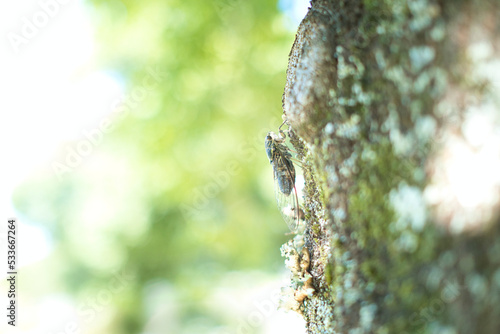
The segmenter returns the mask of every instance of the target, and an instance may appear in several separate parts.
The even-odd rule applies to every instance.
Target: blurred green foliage
[[[42,262],[26,269],[26,275],[38,275],[43,293],[66,292],[83,301],[109,284],[117,272],[126,272],[128,282],[119,294],[113,294],[109,309],[108,328],[95,331],[110,333],[139,333],[148,319],[146,289],[156,282],[163,282],[175,291],[178,319],[181,324],[176,333],[207,333],[219,326],[232,326],[217,310],[226,307],[208,302],[212,289],[232,271],[279,271],[282,266],[278,246],[286,240],[287,227],[280,217],[274,198],[272,172],[263,149],[265,132],[277,129],[281,120],[281,99],[289,50],[293,42],[293,33],[286,30],[283,17],[274,1],[221,0],[217,1],[188,0],[104,1],[95,0],[89,6],[100,44],[97,67],[115,73],[127,84],[126,96],[120,98],[109,118],[112,128],[81,164],[58,180],[53,170],[41,171],[17,190],[15,200],[16,207],[31,220],[42,223],[54,237],[54,252]],[[92,318],[83,308],[80,316]],[[189,324],[198,323],[195,332]]]

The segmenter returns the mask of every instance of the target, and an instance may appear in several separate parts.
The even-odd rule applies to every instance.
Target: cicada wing
[[[280,174],[280,170],[274,167],[274,176],[275,196],[277,201],[277,205],[284,220],[292,233],[296,233],[298,225],[299,219],[299,215],[298,198],[296,189],[294,184],[292,184],[293,189],[287,193],[282,191],[283,185],[283,174]]]

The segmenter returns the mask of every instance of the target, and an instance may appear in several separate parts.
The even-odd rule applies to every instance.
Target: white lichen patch
[[[391,191],[389,196],[390,202],[397,216],[397,219],[394,224],[396,230],[401,231],[406,229],[409,227],[416,231],[421,231],[425,224],[427,217],[427,207],[422,193],[420,189],[416,187],[410,186],[404,183],[403,183],[398,186],[398,188]]]
[[[419,46],[410,48],[409,54],[413,72],[418,72],[433,61],[435,57],[435,51],[432,47],[426,46]]]
[[[331,134],[335,134],[336,136],[341,138],[356,139],[359,137],[360,127],[359,128],[360,119],[359,115],[352,115],[348,121],[343,123],[339,123],[335,124],[329,123],[325,126],[325,133],[330,135]]]
[[[342,208],[338,208],[333,210],[333,215],[334,219],[339,220],[337,221],[342,221],[346,219],[346,213],[344,209]]]
[[[402,251],[408,252],[411,253],[416,251],[418,246],[418,236],[414,233],[411,231],[406,230],[408,231],[403,231],[399,237],[396,241],[396,247],[397,247]]]
[[[375,318],[376,313],[377,309],[377,305],[375,304],[370,304],[365,306],[361,307],[360,312],[360,323],[364,330],[369,331],[372,329],[372,325]]]
[[[408,6],[413,15],[409,25],[411,30],[418,32],[430,26],[434,20],[439,14],[439,6],[431,4],[426,0],[416,0],[414,1],[409,1]]]
[[[438,266],[434,266],[436,267],[432,267],[427,275],[426,283],[426,287],[431,291],[436,291],[439,287],[442,281],[445,277],[445,272]]]
[[[431,29],[430,34],[431,37],[434,41],[439,42],[443,40],[445,38],[446,34],[446,30],[445,26],[442,22],[435,24],[435,26]]]
[[[389,111],[388,115],[386,119],[382,125],[382,131],[389,133],[389,138],[394,148],[394,152],[398,155],[406,156],[410,154],[414,150],[417,143],[417,129],[414,131],[407,131],[404,133],[401,131],[400,124],[401,123],[399,115],[396,109],[391,105],[388,106]],[[419,126],[418,131],[422,130],[421,128],[423,124]]]
[[[382,50],[378,49],[376,49],[375,52],[375,58],[379,69],[384,70],[387,66],[384,54]],[[377,29],[379,28],[378,26]]]
[[[435,119],[433,117],[429,116],[422,116],[417,119],[415,127],[415,132],[418,139],[420,143],[426,143],[433,138],[436,132],[437,127],[437,123]]]
[[[489,290],[488,283],[488,282],[485,277],[479,274],[479,273],[475,273],[470,275],[466,278],[466,285],[469,291],[475,296],[480,298],[484,298],[487,294]]]
[[[281,289],[278,309],[286,311],[292,311],[299,312],[300,304],[294,297],[295,291],[296,290],[290,287],[284,287]]]
[[[308,272],[310,264],[310,257],[308,249],[304,247],[299,251],[296,249],[294,240],[290,240],[282,246],[281,251],[282,256],[286,258],[285,263],[286,267],[291,271],[291,279],[290,286],[283,288],[280,298],[279,309],[291,310],[299,312],[300,305],[303,303],[304,299],[313,295],[315,290],[312,284],[312,275]]]
[[[344,160],[342,164],[342,165],[339,166],[339,171],[342,176],[347,177],[357,172],[357,164],[356,164],[358,156],[357,152],[353,152],[350,157]]]

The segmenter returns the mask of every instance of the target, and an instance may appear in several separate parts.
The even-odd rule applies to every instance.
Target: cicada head
[[[273,158],[276,145],[272,135],[274,133],[270,132],[269,132],[265,140],[265,147],[266,153],[271,164],[273,162]]]

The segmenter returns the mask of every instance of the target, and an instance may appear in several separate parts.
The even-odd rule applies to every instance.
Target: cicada
[[[278,134],[271,131],[267,135],[265,141],[265,146],[266,152],[273,169],[275,189],[275,194],[278,206],[285,221],[292,232],[295,233],[299,223],[299,205],[297,191],[295,185],[296,175],[295,168],[292,161],[292,155],[289,149],[285,144],[286,137],[284,132],[280,129]]]

